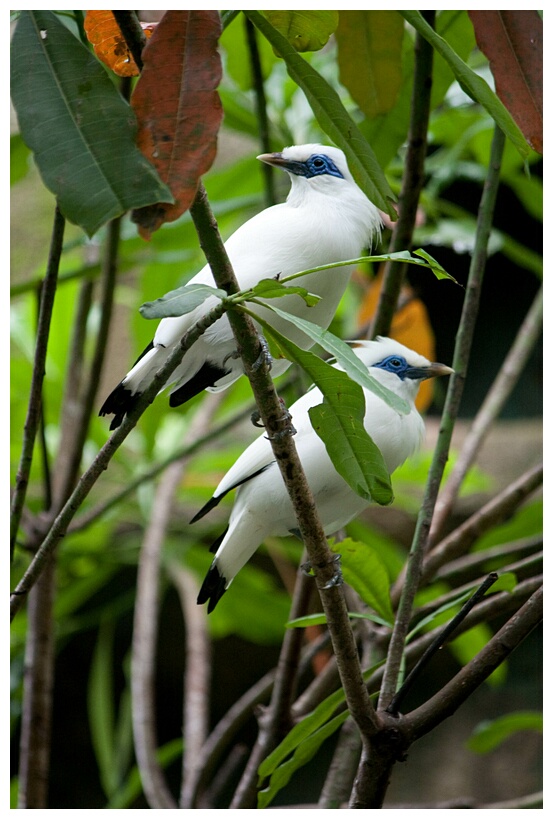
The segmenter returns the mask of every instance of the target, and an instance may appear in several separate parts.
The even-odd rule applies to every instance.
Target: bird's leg
[[[283,429],[277,432],[273,435],[266,436],[268,440],[281,440],[285,437],[295,435],[296,431],[292,423],[292,417],[287,408],[282,398],[278,398],[283,410],[283,414],[281,418],[276,419],[276,423],[283,424]],[[264,427],[264,424],[260,422],[261,418],[259,411],[255,410],[251,415],[252,424],[257,427]]]
[[[341,585],[344,581],[341,569],[341,555],[338,554],[333,557],[331,562],[335,564],[335,571],[333,575],[327,583],[322,588],[326,589]],[[307,576],[314,576],[312,564],[309,562],[301,564],[300,569]]]

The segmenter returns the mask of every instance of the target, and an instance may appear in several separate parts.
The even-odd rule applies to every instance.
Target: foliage
[[[385,249],[364,261],[328,332],[304,322],[301,329],[316,338],[318,354],[304,352],[266,325],[271,345],[299,365],[277,388],[287,401],[314,381],[326,396],[312,421],[359,492],[386,505],[394,491],[396,513],[409,522],[409,542],[369,514],[352,523],[332,549],[340,553],[350,616],[361,648],[363,676],[372,695],[390,672],[390,626],[405,595],[405,565],[419,508],[423,517],[436,459],[426,454],[403,467],[392,483],[379,470],[379,452],[358,425],[352,438],[341,419],[362,412],[358,382],[376,388],[342,339],[361,336],[361,313],[371,283],[390,261],[407,263],[412,286],[431,289],[438,299],[465,298],[468,260],[477,257],[481,217],[474,203],[450,198],[454,183],[483,189],[499,125],[507,137],[498,178],[525,218],[542,219],[539,156],[529,146],[516,108],[492,90],[493,43],[477,37],[487,56],[476,48],[471,16],[463,11],[439,11],[433,27],[421,12],[222,12],[168,12],[149,39],[151,59],[143,86],[149,93],[129,105],[124,84],[99,62],[86,38],[84,12],[19,12],[12,44],[12,94],[20,131],[11,141],[13,201],[23,200],[21,225],[14,216],[11,399],[11,468],[14,487],[28,466],[28,479],[11,568],[12,589],[24,582],[80,476],[94,467],[108,440],[105,421],[96,415],[102,397],[151,339],[150,319],[191,310],[206,298],[255,313],[257,298],[268,299],[278,315],[282,282],[262,282],[253,293],[228,295],[220,289],[186,289],[186,280],[206,262],[188,209],[201,176],[223,238],[264,205],[268,194],[263,175],[252,169],[252,155],[295,143],[332,140],[345,151],[361,187],[393,219],[404,176],[416,61],[416,30],[435,48],[424,186],[410,246],[390,255]],[[338,760],[351,719],[327,643],[324,616],[303,609],[291,615],[291,587],[314,581],[294,576],[302,551],[293,538],[268,542],[238,576],[210,620],[186,606],[187,577],[196,589],[212,558],[206,548],[226,525],[229,499],[202,524],[187,524],[253,434],[248,419],[254,407],[247,379],[242,379],[213,403],[201,396],[176,412],[160,394],[74,507],[56,551],[50,641],[42,659],[56,667],[49,798],[27,777],[20,788],[19,807],[168,807],[151,778],[174,783],[179,759],[186,757],[181,807],[228,807],[224,797],[208,791],[216,769],[245,730],[260,730],[266,755],[240,807],[265,806],[287,796],[293,776],[334,741]],[[509,683],[509,666],[486,666],[486,650],[538,587],[541,503],[523,503],[540,484],[534,473],[497,492],[490,479],[464,465],[464,451],[451,453],[439,498],[446,498],[458,464],[463,472],[460,488],[450,496],[446,530],[435,535],[435,551],[450,543],[431,575],[422,578],[398,661],[397,683],[488,572],[497,570],[503,579],[468,617],[449,649],[445,674],[471,669],[497,686]],[[139,579],[148,560],[157,561],[155,617],[159,701],[167,690],[168,718],[160,704],[149,762],[140,753],[132,724],[138,708],[136,651],[131,622],[144,605]],[[220,25],[221,81],[215,64],[210,88],[190,106],[185,127],[167,102],[171,157],[161,163],[135,134],[145,132],[154,88],[178,87],[174,102],[186,99],[196,57],[182,50],[182,25],[213,26],[200,49],[204,67],[213,57]],[[12,627],[12,737],[16,747],[32,700],[23,689],[24,651],[51,613],[39,587],[28,610],[17,597]],[[251,716],[270,696],[279,651],[297,639],[303,656],[290,664],[301,697],[288,703],[282,723],[292,730],[266,737]],[[495,224],[486,243],[488,262],[516,263],[518,280],[537,289],[542,268],[539,248]],[[213,649],[212,686],[204,682],[204,706],[213,710],[197,736],[179,734],[182,707],[172,695],[184,667],[186,702],[197,670],[207,664]],[[42,281],[51,280],[52,252],[46,238],[55,206],[67,221],[48,337],[37,336],[37,307]],[[531,702],[515,702],[515,714],[499,716],[491,697],[490,725],[476,730],[469,747],[481,754],[515,731],[538,728]],[[47,343],[45,373],[30,464],[21,459],[33,407],[28,401],[37,351]],[[89,723],[85,749],[91,760],[90,804],[80,794],[82,780],[66,766],[79,756],[81,736],[63,733],[84,718]],[[354,763],[334,781],[330,771],[319,807],[333,807],[344,782],[348,800],[357,768]],[[419,705],[432,697],[423,677],[405,711],[413,738],[422,735]],[[238,154],[211,166],[222,106],[225,115],[219,145],[238,139]],[[540,329],[536,313],[514,370],[520,375]],[[163,547],[152,557],[152,528],[161,507],[169,510],[161,523]],[[65,676],[87,695],[82,707],[63,696]],[[472,526],[468,535],[455,518],[459,491]],[[452,344],[468,320],[464,315],[437,344]],[[503,392],[483,421],[487,430],[510,394]],[[491,503],[508,495],[497,515],[488,514],[480,493]],[[346,373],[338,373],[322,360],[322,353],[338,357]],[[540,118],[533,85],[532,146]],[[293,283],[297,299],[317,300],[301,286],[301,277]],[[270,125],[268,137],[258,133],[262,105]],[[224,669],[224,651],[237,652],[236,668]],[[189,152],[176,149],[191,133],[197,137]],[[178,76],[165,55],[179,54]],[[45,685],[40,662],[34,670],[38,687]],[[444,398],[434,395],[433,413],[443,410]],[[436,344],[420,325],[420,343]],[[29,762],[22,743],[19,773]],[[193,129],[198,112],[208,131]],[[184,608],[184,637],[175,588]],[[364,98],[369,76],[376,94]],[[211,732],[213,720],[228,733]],[[129,213],[139,211],[139,231]],[[184,161],[175,170],[174,152]]]

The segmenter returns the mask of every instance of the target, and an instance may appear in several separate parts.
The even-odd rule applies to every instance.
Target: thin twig
[[[395,695],[386,710],[390,714],[397,715],[404,700],[422,670],[430,661],[439,649],[443,646],[467,615],[484,596],[488,590],[496,581],[499,576],[495,573],[491,573],[481,584],[474,594],[469,598],[458,613],[454,616],[425,651],[405,679],[401,687]]]
[[[456,341],[453,366],[455,373],[450,379],[437,444],[434,453],[421,510],[417,520],[416,529],[409,557],[403,586],[389,649],[378,708],[385,711],[394,696],[400,671],[406,636],[408,632],[414,597],[420,582],[423,558],[426,549],[433,511],[448,455],[450,444],[463,390],[478,310],[482,283],[486,262],[488,244],[499,181],[501,162],[505,138],[501,130],[496,125],[492,143],[489,169],[480,204],[474,254],[471,261],[461,320]]]
[[[531,632],[541,621],[543,614],[543,589],[539,589],[532,596],[491,639],[475,658],[460,670],[458,674],[435,695],[402,719],[405,731],[409,736],[411,742],[429,732],[457,710],[466,700]]]
[[[135,11],[113,11],[114,16],[128,47],[139,70],[143,68],[142,51],[147,41]]]
[[[23,437],[22,449],[11,506],[10,533],[10,545],[12,557],[27,490],[35,440],[40,419],[41,398],[44,375],[49,332],[54,301],[65,226],[65,219],[56,205],[46,273],[42,289],[40,310],[31,386]]]
[[[255,93],[256,110],[261,148],[263,152],[269,152],[271,148],[269,132],[269,123],[261,63],[256,35],[256,28],[248,18],[244,17],[246,36],[250,61],[252,80]],[[275,204],[276,200],[273,167],[267,163],[262,163],[262,172],[264,180],[265,194],[265,206],[268,207]]]

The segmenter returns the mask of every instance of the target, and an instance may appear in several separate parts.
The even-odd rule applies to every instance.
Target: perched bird
[[[192,522],[197,521],[209,511],[231,490],[238,488],[226,532],[212,547],[215,557],[199,592],[198,603],[209,602],[208,611],[212,611],[238,572],[243,567],[266,537],[298,534],[296,518],[269,441],[262,435],[246,449],[222,479],[209,502],[197,513]],[[379,337],[373,341],[352,342],[354,352],[378,382],[404,399],[410,408],[408,414],[401,415],[373,393],[363,387],[366,405],[364,424],[367,431],[380,450],[387,469],[390,474],[420,448],[424,434],[424,423],[414,404],[420,382],[428,378],[453,373],[452,369],[445,365],[431,362],[393,339]],[[334,468],[322,441],[313,429],[308,414],[309,408],[322,402],[323,396],[318,388],[312,388],[291,406],[290,413],[297,433],[294,439],[326,535],[331,535],[346,525],[367,506],[368,502],[355,493]]]
[[[241,290],[252,287],[262,279],[281,278],[315,267],[358,257],[380,235],[381,214],[355,183],[342,150],[317,144],[286,147],[281,153],[262,154],[257,159],[286,171],[291,178],[291,188],[286,202],[265,209],[243,225],[227,241],[225,246]],[[209,328],[187,352],[164,388],[171,385],[170,406],[179,406],[203,390],[219,391],[237,380],[243,372],[242,363],[236,352],[236,345],[227,317],[223,316]],[[184,334],[219,302],[212,296],[189,314],[165,318],[159,324],[153,340],[126,376],[107,398],[100,410],[100,415],[114,415],[109,429],[117,428]],[[315,306],[308,307],[298,294],[279,299],[279,308],[295,315],[304,317],[326,329],[331,321],[352,273],[352,266],[343,266],[308,275],[294,282],[322,298]],[[265,307],[255,307],[273,326],[304,348],[312,347],[313,341],[289,323],[279,319]],[[207,265],[187,283],[214,285],[211,269]],[[290,364],[283,359],[273,364],[272,375],[280,375]]]

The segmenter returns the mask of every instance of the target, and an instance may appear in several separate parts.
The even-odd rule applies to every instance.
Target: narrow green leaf
[[[350,538],[346,538],[339,543],[331,542],[330,546],[333,552],[341,555],[341,568],[345,582],[355,590],[366,604],[376,611],[388,626],[392,626],[394,621],[394,615],[390,599],[390,579],[386,568],[379,556],[377,551],[365,543],[355,541]]]
[[[307,764],[314,756],[325,740],[339,729],[349,716],[347,711],[332,719],[321,728],[312,734],[300,744],[291,758],[278,767],[272,775],[268,786],[258,793],[258,809],[264,809],[270,804],[281,789],[287,785],[293,774]]]
[[[93,745],[103,790],[108,798],[114,794],[119,784],[117,780],[117,773],[114,763],[114,700],[112,658],[113,630],[112,624],[101,625],[94,653],[89,681],[88,700],[89,723]]]
[[[381,385],[369,374],[367,369],[353,352],[349,345],[327,330],[324,330],[314,323],[282,311],[273,305],[263,305],[268,307],[280,317],[296,326],[335,358],[339,364],[351,379],[375,394],[400,414],[408,414],[409,406],[403,399]],[[302,350],[289,340],[276,331],[266,322],[252,312],[251,314],[274,338],[282,352],[283,356],[297,363],[311,375],[313,379],[318,376],[319,359],[313,354]],[[313,366],[317,370],[312,373]]]
[[[313,306],[319,301],[321,297],[308,291],[304,288],[297,286],[287,286],[274,279],[263,279],[254,287],[250,291],[254,297],[263,298],[277,298],[294,294],[300,296],[308,306]]]
[[[131,209],[161,201],[173,202],[171,192],[160,180],[155,170],[139,151],[134,142],[136,123],[133,112],[121,96],[97,59],[50,11],[21,11],[13,37],[11,66],[12,96],[23,139],[32,151],[44,182],[56,197],[63,215],[70,221],[82,227],[88,235],[93,235],[101,225]]]
[[[419,256],[425,260],[437,279],[439,280],[448,279],[461,286],[454,277],[447,273],[443,267],[426,251],[422,249],[419,249],[412,252],[417,256]]]
[[[151,302],[144,303],[138,310],[145,319],[157,319],[169,317],[177,317],[191,312],[208,299],[214,296],[221,300],[227,298],[227,294],[224,290],[201,284],[193,284],[180,287]]]
[[[300,744],[327,722],[332,716],[338,707],[344,703],[345,697],[342,687],[326,698],[309,714],[292,728],[285,738],[277,747],[259,766],[258,773],[260,781],[274,772],[288,756],[294,752]]]
[[[419,11],[408,10],[400,12],[410,25],[422,35],[447,62],[464,91],[475,101],[481,104],[488,112],[504,133],[511,141],[525,160],[531,155],[531,148],[509,112],[482,77],[477,75],[434,30],[424,19]]]
[[[329,136],[345,153],[352,171],[360,186],[375,205],[395,219],[398,215],[392,205],[395,197],[380,166],[370,146],[353,120],[344,107],[338,94],[321,75],[294,50],[285,37],[273,27],[263,15],[256,11],[244,12],[267,39],[285,61],[289,75],[304,92],[313,111],[321,127]]]
[[[529,730],[541,733],[543,729],[543,714],[536,711],[517,711],[505,715],[494,720],[486,720],[477,725],[472,735],[466,743],[467,748],[475,753],[484,754],[494,750],[499,745],[515,733],[525,730]]]

